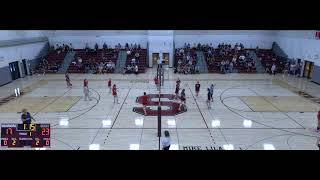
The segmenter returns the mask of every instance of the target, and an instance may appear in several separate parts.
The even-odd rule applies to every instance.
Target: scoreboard
[[[8,123],[6,124],[1,124],[1,146],[8,147],[26,147],[24,146],[33,147],[50,147],[50,135],[51,133],[50,128],[50,124],[16,124]]]

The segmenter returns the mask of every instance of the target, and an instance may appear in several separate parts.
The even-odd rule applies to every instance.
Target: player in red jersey
[[[157,88],[158,91],[159,89],[159,84],[160,86],[159,80],[160,79],[156,76],[155,75],[154,82]]]
[[[112,89],[111,86],[112,83],[111,78],[109,78],[108,83],[108,87],[110,91],[109,92],[110,94]]]
[[[70,78],[68,73],[65,73],[66,83],[67,81],[67,86],[68,88],[72,87],[72,85],[70,81]]]
[[[141,98],[143,106],[144,114],[147,115],[146,106],[148,102],[149,97],[145,94],[147,93],[145,91],[144,94]]]
[[[114,98],[114,104],[115,102],[116,100],[119,105],[118,99],[117,92],[116,84],[114,84],[112,90],[112,94]]]

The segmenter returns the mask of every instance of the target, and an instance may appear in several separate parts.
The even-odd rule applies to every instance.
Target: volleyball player
[[[89,99],[91,102],[91,98],[89,97],[89,93],[88,80],[86,79],[84,79],[84,86],[83,84],[85,98],[83,99],[86,101]]]
[[[213,102],[213,97],[215,85],[211,84],[210,88],[211,102]]]
[[[179,111],[181,111],[181,107],[183,104],[186,108],[186,99],[185,90],[184,88],[181,92],[181,94],[180,98],[181,102],[179,107]]]
[[[66,71],[65,76],[65,77],[67,84],[67,86],[68,88],[72,87],[72,84],[71,84],[69,75]]]
[[[146,106],[148,102],[149,97],[145,94],[147,93],[145,91],[144,94],[141,98],[143,106],[144,114],[147,115]]]
[[[211,99],[212,97],[210,88],[208,88],[207,91],[208,91],[207,94],[207,102],[206,100],[208,108],[209,109],[211,109]]]
[[[111,93],[112,88],[111,87],[112,83],[111,78],[109,78],[108,83],[109,93]]]
[[[115,104],[116,100],[119,105],[117,93],[117,89],[116,84],[114,84],[112,90],[112,94],[114,98],[114,102]]]
[[[200,89],[200,84],[198,80],[196,84],[195,83],[195,88],[196,96],[198,97]]]

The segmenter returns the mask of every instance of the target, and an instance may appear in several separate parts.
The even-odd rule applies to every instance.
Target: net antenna
[[[161,143],[160,145],[161,139],[161,116],[162,118],[161,111],[161,88],[164,84],[164,69],[162,65],[163,64],[158,64],[157,71],[157,79],[158,83],[157,81],[158,95],[159,99],[158,100],[158,130],[159,146],[159,151],[161,148]]]

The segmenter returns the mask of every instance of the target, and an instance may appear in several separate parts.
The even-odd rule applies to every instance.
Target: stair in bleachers
[[[125,50],[121,50],[119,53],[118,59],[116,67],[116,72],[119,73],[123,72],[124,67],[126,66],[127,56],[127,52]]]
[[[196,65],[200,73],[208,73],[208,69],[206,59],[204,54],[203,51],[196,51],[197,57],[197,63]]]
[[[65,57],[59,69],[58,73],[64,74],[65,73],[66,73],[71,63],[74,59],[75,53],[73,50],[72,52],[68,52]]]
[[[250,57],[255,61],[255,62],[257,73],[264,73],[265,71],[265,69],[264,69],[260,60],[256,54],[255,51],[250,51],[249,56]]]

